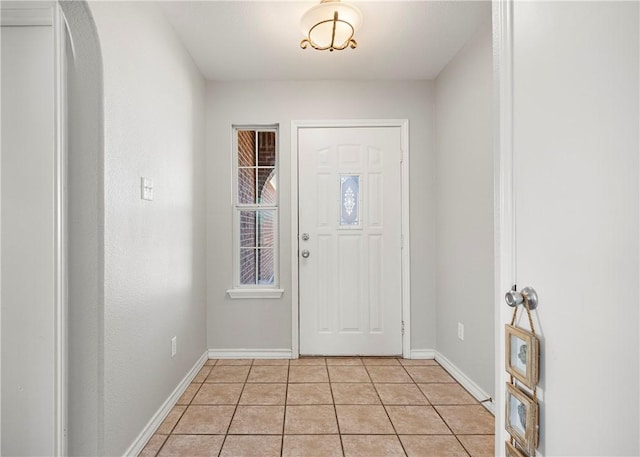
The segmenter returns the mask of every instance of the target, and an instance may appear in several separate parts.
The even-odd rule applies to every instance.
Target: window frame
[[[252,124],[232,125],[232,196],[231,203],[233,215],[233,288],[226,291],[230,298],[235,299],[260,298],[280,298],[284,292],[280,287],[280,200],[280,152],[279,124],[258,125]],[[246,130],[255,131],[256,141],[256,152],[258,145],[258,136],[260,132],[275,132],[275,162],[273,167],[275,171],[277,185],[275,202],[267,204],[257,203],[250,204],[240,203],[239,194],[239,170],[244,167],[239,166],[238,133]],[[240,255],[241,249],[240,216],[242,211],[259,211],[266,210],[274,211],[275,228],[273,252],[274,272],[273,284],[241,284],[241,264]],[[255,166],[256,171],[260,169],[257,160]],[[259,249],[257,240],[254,248]],[[256,172],[256,181],[259,174]]]

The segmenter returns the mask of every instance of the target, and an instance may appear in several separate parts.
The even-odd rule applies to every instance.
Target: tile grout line
[[[226,442],[227,438],[229,435],[230,428],[234,418],[239,406],[239,403],[247,383],[247,381],[254,363],[254,359],[251,359],[251,363],[249,365],[249,369],[246,376],[239,396],[235,406],[233,414],[232,414],[225,434],[218,453],[218,456],[220,456]]]
[[[466,452],[469,457],[469,453],[457,436],[453,430],[439,412],[436,407],[426,395],[418,385],[416,381],[407,370],[406,370],[409,375],[418,389],[427,400],[429,404],[434,411],[442,421],[445,425],[451,432],[451,433],[462,447],[465,452]],[[439,363],[438,365],[434,365],[442,368]],[[424,384],[429,384],[428,382]],[[457,382],[456,380],[456,384],[458,384]],[[444,384],[446,383],[441,383]],[[448,435],[443,435],[446,436]]]
[[[431,401],[420,387],[414,378],[413,378],[404,365],[403,366],[403,367],[411,379],[413,384],[418,390],[426,400],[428,405],[434,408],[435,411],[435,408]]]
[[[374,383],[368,370],[365,364],[365,369],[371,381],[373,388],[377,395],[381,405],[395,433],[395,436],[401,447],[405,455],[408,456],[407,450],[405,448],[400,438],[396,427],[388,413],[386,406],[382,400],[379,393],[375,383]],[[405,368],[401,366],[403,369]],[[410,379],[413,379],[410,377],[409,375]]]
[[[336,424],[338,432],[338,436],[340,441],[341,450],[343,457],[345,454],[344,447],[341,430],[340,429],[340,424],[338,419],[336,403],[335,404],[335,399],[333,391],[333,384],[330,377],[328,372],[329,386],[329,388],[331,395],[334,410],[334,414],[336,419]],[[328,364],[327,366],[327,373],[328,371]],[[325,361],[326,363],[326,358]]]
[[[409,375],[416,385],[416,386],[422,393],[427,399],[427,400],[433,409],[440,418],[445,425],[451,432],[451,433],[455,438],[467,455],[470,456],[470,454],[460,440],[457,435],[445,419],[440,413],[436,407],[436,405],[433,405],[426,395],[418,385],[414,378],[409,374]],[[450,375],[439,363],[437,365],[433,365],[442,368],[446,373]],[[438,384],[454,384],[452,383],[446,383],[442,382]],[[454,379],[454,383],[459,385],[459,383],[452,377]],[[429,384],[428,382],[424,384]]]
[[[451,427],[445,419],[440,413],[436,407],[436,405],[432,405],[433,409],[450,431],[467,455],[468,456],[470,456],[470,454],[465,447],[458,437],[458,436]]]
[[[288,359],[287,364],[287,374],[285,387],[284,410],[283,418],[282,433],[281,442],[280,457],[283,457],[284,451],[284,443],[285,429],[287,412],[288,400],[289,377],[290,367],[290,362]]]

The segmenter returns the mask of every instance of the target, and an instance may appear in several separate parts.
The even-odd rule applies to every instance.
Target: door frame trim
[[[505,347],[504,324],[509,322],[510,310],[503,301],[503,296],[516,282],[516,266],[515,195],[513,169],[514,160],[513,141],[513,26],[513,0],[492,0],[493,38],[494,134],[494,264],[495,336],[495,450],[500,454],[508,437],[504,427],[505,395],[507,376],[503,368]]]
[[[401,292],[402,308],[402,322],[404,322],[404,333],[402,337],[402,354],[404,358],[410,358],[411,351],[410,288],[410,253],[409,170],[409,119],[331,119],[329,120],[291,120],[291,259],[292,345],[292,358],[299,358],[299,300],[298,233],[299,229],[298,220],[298,176],[299,172],[298,161],[298,148],[299,130],[305,128],[354,128],[399,127],[401,135],[401,234],[403,241],[401,250],[402,288]]]
[[[55,175],[55,235],[56,255],[55,259],[56,285],[55,325],[56,363],[56,439],[55,448],[57,455],[64,456],[68,454],[67,436],[68,422],[68,268],[68,241],[67,237],[68,203],[67,187],[68,177],[67,163],[68,159],[68,139],[67,90],[66,23],[60,7],[57,2],[53,8],[54,19],[55,67],[56,132]]]

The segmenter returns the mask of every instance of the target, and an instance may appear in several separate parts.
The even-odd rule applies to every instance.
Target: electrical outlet
[[[171,340],[171,357],[173,357],[176,355],[177,351],[177,337],[174,336]]]
[[[458,338],[463,341],[464,339],[464,326],[462,323],[458,323]]]

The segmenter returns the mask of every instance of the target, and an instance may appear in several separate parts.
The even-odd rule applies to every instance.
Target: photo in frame
[[[505,325],[505,337],[506,353],[505,361],[506,371],[531,390],[538,383],[539,373],[539,340],[533,333],[511,325]]]
[[[507,442],[509,441],[505,442],[505,456],[508,457],[527,457],[523,452],[509,442]]]
[[[538,446],[538,404],[519,389],[511,384],[507,382],[506,396],[505,427],[507,431],[528,454],[532,454]]]

